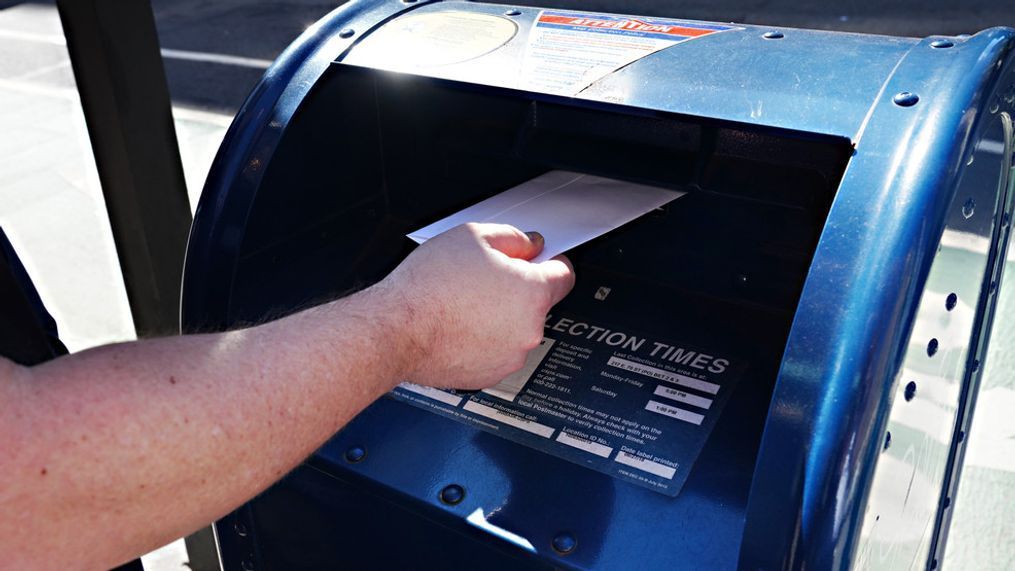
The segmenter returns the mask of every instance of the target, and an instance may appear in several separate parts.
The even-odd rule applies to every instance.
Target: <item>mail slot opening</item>
[[[691,298],[739,315],[736,328],[755,314],[787,326],[826,215],[851,149],[847,140],[790,133],[572,101],[546,99],[452,83],[335,65],[318,83],[290,123],[279,146],[266,171],[247,223],[230,309],[233,320],[259,320],[268,312],[283,312],[374,282],[397,264],[413,248],[405,233],[555,168],[690,192],[668,206],[570,253],[583,284],[614,282],[613,295],[654,288],[659,294],[638,296],[670,300],[688,309]],[[627,317],[638,322],[637,310]]]

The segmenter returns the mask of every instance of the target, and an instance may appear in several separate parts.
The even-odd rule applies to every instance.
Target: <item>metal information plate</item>
[[[623,330],[564,314],[547,316],[544,341],[528,355],[524,368],[492,388],[469,396],[406,383],[393,390],[394,398],[457,420],[541,451],[671,496],[678,494],[735,385],[748,366],[734,357],[675,341]]]

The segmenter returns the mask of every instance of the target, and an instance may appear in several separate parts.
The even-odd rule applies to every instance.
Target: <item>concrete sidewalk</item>
[[[0,11],[0,121],[5,127],[0,144],[0,220],[38,285],[40,292],[58,321],[64,341],[72,351],[106,343],[133,338],[134,334],[85,124],[58,17],[53,5],[23,4]],[[230,119],[230,115],[175,106],[174,115],[192,206],[196,206],[204,178]]]

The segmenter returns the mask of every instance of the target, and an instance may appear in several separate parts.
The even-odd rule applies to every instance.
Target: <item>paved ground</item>
[[[25,257],[72,350],[132,338],[133,334],[104,209],[58,18],[51,1],[0,1],[0,126],[0,221]],[[259,1],[255,0],[153,0],[175,109],[176,124],[192,199],[195,204],[205,173],[231,117],[272,59],[301,31],[339,3],[320,0]],[[991,569],[1015,568],[1015,384],[1009,372],[1015,370],[1015,276],[1008,276],[992,352],[987,361],[984,394],[973,431],[962,493],[956,501],[956,516],[947,564],[960,568]],[[694,0],[673,3],[655,0],[521,1],[522,4],[761,24],[915,36],[968,33],[994,25],[1015,25],[1015,3],[1011,0],[888,0],[882,1]],[[151,569],[180,570],[185,556],[180,542],[145,559]]]

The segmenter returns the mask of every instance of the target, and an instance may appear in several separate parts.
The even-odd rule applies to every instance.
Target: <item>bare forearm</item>
[[[29,369],[0,360],[0,569],[105,569],[218,518],[277,480],[370,402],[404,378],[431,385],[481,390],[523,366],[526,353],[540,342],[547,310],[570,291],[575,276],[565,258],[530,264],[542,248],[542,239],[508,226],[467,224],[448,231],[418,248],[380,284],[360,294],[265,325],[231,333],[146,341],[92,350]]]
[[[182,535],[231,510],[291,469],[354,415],[400,380],[411,345],[407,340],[400,304],[376,289],[263,326],[228,333],[154,340],[102,348],[75,355],[32,369],[12,369],[13,381],[0,383],[3,395],[9,395],[5,428],[12,453],[0,455],[0,544],[8,562],[19,568],[18,552],[30,563],[60,568],[109,562],[110,549],[123,558]],[[45,534],[32,527],[45,521]]]

